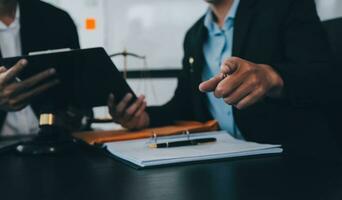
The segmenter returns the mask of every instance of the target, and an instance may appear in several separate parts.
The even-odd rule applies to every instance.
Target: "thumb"
[[[199,86],[199,90],[202,92],[211,92],[215,90],[217,86],[220,82],[221,81],[224,79],[224,75],[220,73],[220,74],[217,75],[209,80],[206,81],[201,83]]]
[[[112,92],[109,96],[108,101],[107,103],[110,109],[113,109],[114,108],[116,104],[115,97],[113,93]]]

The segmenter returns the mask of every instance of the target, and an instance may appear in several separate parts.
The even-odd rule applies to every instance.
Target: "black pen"
[[[202,144],[214,142],[216,142],[216,138],[200,138],[202,139],[185,140],[181,141],[167,142],[163,143],[149,144],[148,146],[151,148],[168,148],[175,147],[190,146]]]

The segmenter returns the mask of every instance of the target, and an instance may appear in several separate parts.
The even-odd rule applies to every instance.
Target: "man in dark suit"
[[[335,101],[334,92],[337,88],[336,80],[331,77],[336,71],[335,67],[330,64],[330,49],[316,11],[314,0],[207,0],[210,6],[208,11],[188,32],[185,38],[183,68],[174,97],[166,105],[159,107],[149,107],[145,109],[144,97],[140,97],[132,106],[127,104],[132,97],[129,93],[121,102],[115,102],[113,95],[108,102],[114,121],[130,129],[134,129],[167,124],[179,120],[193,120],[204,121],[214,118],[218,120],[221,128],[238,138],[257,142],[283,144],[287,151],[293,150],[308,154],[319,154],[323,155],[327,152],[334,152],[337,146],[331,134],[332,130],[325,111],[325,106]]]
[[[74,23],[67,13],[39,0],[0,0],[0,37],[1,57],[12,57],[16,56],[27,55],[32,52],[66,48],[77,49],[80,47],[77,31]],[[20,134],[29,134],[39,132],[38,121],[36,115],[39,111],[39,105],[29,105],[31,98],[57,84],[58,80],[49,80],[50,77],[55,73],[55,69],[48,69],[44,72],[21,82],[14,81],[17,74],[27,66],[27,61],[23,60],[9,70],[0,67],[0,120],[1,136],[14,136]],[[49,81],[47,83],[39,84],[45,80]]]

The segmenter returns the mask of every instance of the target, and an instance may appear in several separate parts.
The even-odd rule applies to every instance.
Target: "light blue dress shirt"
[[[214,20],[213,12],[209,9],[206,14],[204,21],[204,25],[208,30],[208,38],[203,47],[204,54],[206,65],[203,70],[202,77],[203,81],[207,80],[211,78],[219,73],[222,62],[226,59],[232,56],[233,39],[234,25],[234,21],[240,0],[234,0],[233,4],[225,20],[224,26],[221,29]],[[233,109],[231,105],[226,104],[222,98],[220,99],[216,98],[212,92],[207,94],[209,105],[209,109],[212,115],[219,123],[221,129],[228,131],[231,135],[239,139],[243,139],[243,138],[235,123],[233,115]]]

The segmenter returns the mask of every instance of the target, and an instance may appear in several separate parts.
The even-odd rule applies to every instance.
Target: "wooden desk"
[[[30,199],[35,200],[47,200],[51,199],[66,200],[74,200],[78,199],[91,200],[183,200],[214,200],[218,199],[233,200],[258,199],[263,200],[292,199],[311,199],[337,200],[342,199],[342,167],[327,164],[323,162],[307,161],[278,157],[268,158],[237,160],[230,160],[185,166],[167,167],[157,169],[137,170],[129,167],[98,152],[94,152],[79,146],[75,152],[64,155],[50,157],[44,156],[33,157],[29,156],[19,156],[14,153],[0,154],[0,200]]]

